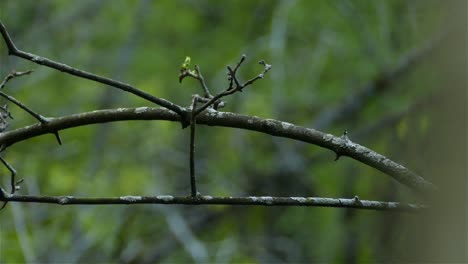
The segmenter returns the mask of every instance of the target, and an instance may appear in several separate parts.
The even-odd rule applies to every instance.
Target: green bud
[[[183,71],[184,70],[187,69],[190,65],[191,61],[191,57],[187,56],[186,57],[184,62],[181,66]]]

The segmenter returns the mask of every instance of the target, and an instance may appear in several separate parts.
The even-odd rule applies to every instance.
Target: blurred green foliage
[[[440,1],[310,1],[235,0],[221,1],[170,0],[164,1],[115,1],[3,0],[0,4],[0,17],[19,48],[78,68],[126,82],[155,95],[188,107],[192,94],[202,92],[197,81],[188,79],[179,85],[178,76],[181,63],[188,54],[199,66],[213,94],[227,87],[226,65],[234,65],[244,53],[248,57],[240,71],[242,79],[252,78],[263,69],[256,62],[262,59],[274,66],[266,77],[241,93],[228,97],[225,111],[278,119],[304,126],[311,126],[324,110],[339,106],[348,98],[393,67],[411,51],[426,44],[443,28],[440,24],[448,16]],[[1,214],[0,243],[0,262],[5,263],[101,263],[210,262],[214,263],[287,262],[367,263],[388,260],[407,246],[404,228],[396,228],[402,223],[401,216],[383,213],[321,208],[276,208],[209,206],[204,207],[160,206],[60,206],[28,204],[9,204]],[[18,171],[18,176],[25,179],[21,194],[66,195],[97,197],[128,195],[189,195],[188,154],[189,132],[176,123],[132,121],[82,127],[60,132],[65,145],[57,146],[52,134],[32,139],[9,148],[3,155]],[[199,127],[197,137],[197,174],[201,194],[217,196],[253,195],[351,197],[358,194],[361,199],[402,200],[411,197],[408,191],[380,172],[346,158],[333,162],[334,154],[317,147],[246,131],[215,127]],[[350,138],[407,165],[423,175],[429,173],[423,162],[404,152],[405,146],[413,132],[422,140],[434,124],[429,116],[415,113],[362,132],[387,117],[405,110],[439,87],[433,64],[421,62],[397,78],[387,89],[373,93],[361,102],[362,109],[322,130],[339,135],[346,128],[350,133]],[[148,102],[118,90],[42,67],[7,54],[3,41],[0,45],[0,72],[2,77],[13,69],[21,70],[34,69],[34,74],[14,80],[6,86],[6,91],[45,116],[58,116],[105,108],[153,106]],[[9,130],[35,123],[34,119],[12,106],[13,119]],[[2,186],[7,186],[7,170],[2,168]],[[173,229],[174,219],[179,219],[182,224]]]

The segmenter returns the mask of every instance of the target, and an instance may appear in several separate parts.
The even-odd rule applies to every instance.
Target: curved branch
[[[51,60],[31,53],[25,52],[17,48],[9,35],[9,34],[2,22],[0,20],[0,32],[7,46],[9,55],[17,56],[35,63],[49,67],[78,77],[87,79],[114,87],[130,93],[173,111],[178,114],[186,116],[187,114],[185,109],[165,99],[159,98],[134,87],[128,84],[104,77],[72,67],[68,65]]]
[[[0,201],[11,202],[45,203],[63,205],[97,205],[122,204],[126,205],[131,204],[174,204],[197,205],[240,205],[263,206],[296,206],[319,207],[334,207],[376,210],[407,211],[417,211],[427,209],[427,206],[419,204],[407,204],[396,202],[389,202],[366,200],[361,200],[357,197],[349,199],[345,198],[302,197],[282,197],[260,196],[236,197],[186,196],[180,197],[167,195],[149,196],[128,196],[97,198],[84,198],[69,196],[38,196],[9,194],[1,190]]]
[[[250,116],[227,112],[219,112],[211,109],[197,116],[197,124],[245,129],[264,133],[276,136],[302,141],[332,150],[340,156],[347,156],[359,161],[381,171],[414,190],[423,193],[428,193],[438,190],[434,185],[405,167],[370,149],[353,142],[346,137],[338,137],[315,130],[272,119],[265,119],[254,116]],[[0,134],[0,145],[6,147],[30,138],[60,130],[92,124],[128,120],[157,120],[180,121],[180,116],[169,110],[161,108],[138,107],[140,108],[124,108],[101,110],[56,118],[48,118],[48,124],[36,124]]]

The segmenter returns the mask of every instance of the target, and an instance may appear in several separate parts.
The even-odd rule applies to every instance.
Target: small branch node
[[[351,141],[348,136],[348,131],[346,130],[342,133],[344,134],[340,137],[348,143],[349,142],[351,142]]]
[[[356,195],[355,197],[354,195],[353,202],[358,205],[362,205],[362,203],[359,197],[359,196]]]
[[[195,202],[197,203],[201,201],[202,200],[202,196],[200,192],[197,191],[196,193],[191,193],[190,199]]]

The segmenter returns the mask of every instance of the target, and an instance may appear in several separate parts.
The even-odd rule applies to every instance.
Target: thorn
[[[60,136],[57,130],[56,132],[55,130],[54,134],[59,145],[62,145],[62,141]]]
[[[334,161],[338,161],[341,156],[338,152],[334,152],[336,153],[336,157],[335,157]]]
[[[348,142],[351,141],[348,136],[348,132],[346,129],[343,133],[343,135],[341,137],[342,139]]]
[[[7,194],[4,189],[0,187],[0,198],[6,198],[7,196]],[[8,202],[9,201],[4,201],[2,207],[1,205],[0,211],[3,210]]]
[[[356,195],[353,199],[354,201],[354,203],[359,204],[361,204],[360,198]]]

